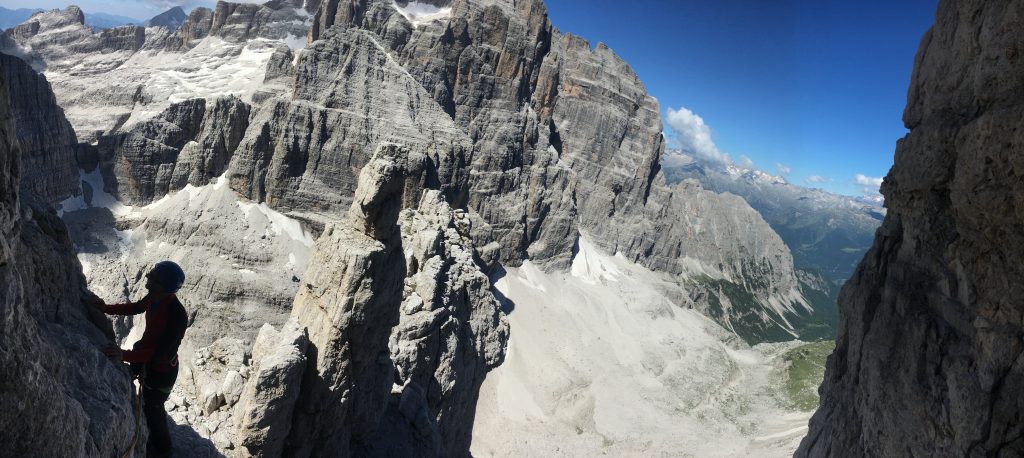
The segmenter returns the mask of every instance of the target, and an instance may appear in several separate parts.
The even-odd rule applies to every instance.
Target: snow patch
[[[451,7],[440,7],[433,5],[413,1],[407,3],[404,7],[399,5],[398,2],[392,2],[392,7],[397,11],[415,27],[434,21],[446,19],[451,15]]]
[[[623,261],[622,258],[605,256],[584,237],[579,237],[578,242],[578,251],[571,264],[571,274],[587,283],[594,284],[617,281],[622,274],[618,265]]]
[[[288,33],[284,40],[286,45],[293,50],[304,49],[307,43],[307,40],[305,36],[296,36]]]
[[[272,231],[278,235],[285,234],[290,238],[301,243],[307,247],[312,247],[314,241],[311,235],[303,229],[300,222],[289,217],[270,208],[264,203],[258,203],[237,201],[237,205],[251,225],[252,224],[268,224],[267,229]]]
[[[103,177],[98,166],[91,172],[86,172],[79,168],[80,184],[80,192],[78,196],[72,196],[58,204],[58,215],[62,216],[66,213],[96,207],[109,209],[115,215],[123,215],[130,211],[131,207],[125,205],[118,201],[115,197],[104,190]]]

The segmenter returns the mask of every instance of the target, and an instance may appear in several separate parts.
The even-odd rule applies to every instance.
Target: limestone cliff
[[[7,82],[10,105],[16,130],[16,139],[22,152],[22,186],[48,203],[56,203],[78,192],[78,174],[76,164],[76,135],[56,101],[46,78],[32,70],[22,59],[0,53],[0,70]]]
[[[289,453],[300,456],[328,453],[338,456],[460,456],[468,453],[476,401],[485,373],[502,361],[508,332],[486,278],[472,257],[472,245],[466,235],[466,216],[456,216],[435,190],[423,192],[423,180],[435,166],[424,156],[393,145],[383,145],[361,173],[352,206],[344,223],[329,227],[320,238],[307,275],[295,301],[292,317],[309,331],[308,362],[287,439]]]
[[[0,286],[0,406],[0,439],[6,456],[120,456],[128,452],[136,433],[132,387],[126,367],[103,356],[100,350],[114,335],[109,323],[81,302],[90,297],[65,226],[49,206],[27,191],[19,192],[19,181],[34,172],[23,172],[32,161],[23,161],[16,130],[33,127],[14,124],[33,117],[12,114],[8,92],[12,79],[23,83],[39,77],[27,67],[12,67],[5,59],[0,76]],[[146,433],[144,425],[136,440],[144,444]],[[136,446],[134,456],[142,456],[145,448]]]
[[[911,131],[896,145],[895,163],[881,188],[889,211],[874,243],[840,296],[840,333],[820,391],[822,401],[797,456],[1024,456],[1024,318],[1020,298],[1024,296],[1024,227],[1024,180],[1020,177],[1024,166],[1024,6],[1020,1],[944,0],[940,3],[935,25],[923,38],[916,60],[903,121]]]

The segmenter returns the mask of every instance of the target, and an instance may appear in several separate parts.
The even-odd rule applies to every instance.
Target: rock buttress
[[[958,1],[941,1],[934,27],[924,36],[917,56],[903,121],[911,131],[897,143],[894,165],[881,188],[889,211],[873,245],[840,296],[840,329],[834,354],[828,360],[825,380],[820,390],[822,403],[796,456],[1024,456],[1024,291],[1024,178],[1024,3],[1017,1]]]

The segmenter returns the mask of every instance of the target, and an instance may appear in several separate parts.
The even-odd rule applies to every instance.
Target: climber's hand
[[[103,353],[112,359],[119,361],[122,359],[122,351],[120,347],[113,344],[109,344],[103,348]]]

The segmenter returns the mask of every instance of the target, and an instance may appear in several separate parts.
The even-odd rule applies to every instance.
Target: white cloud
[[[812,175],[808,177],[804,180],[808,183],[813,184],[818,184],[826,182],[830,180],[826,177],[818,175]]]
[[[872,177],[857,173],[854,178],[854,183],[862,188],[860,189],[864,195],[870,197],[875,197],[880,196],[880,187],[883,181],[883,177]]]
[[[705,124],[703,119],[685,107],[681,107],[677,110],[669,108],[666,117],[666,122],[675,134],[676,138],[684,152],[692,154],[704,159],[719,163],[727,164],[731,162],[729,156],[718,149],[711,137],[711,128]]]
[[[755,165],[754,161],[747,156],[745,155],[741,155],[740,158],[740,164],[739,164],[742,168],[749,169],[754,169]]]
[[[785,176],[790,174],[791,172],[791,168],[781,163],[776,163],[776,168],[779,174]]]
[[[862,186],[867,187],[874,187],[876,192],[881,185],[883,181],[883,177],[872,177],[857,173],[855,176],[855,183]]]
[[[692,158],[676,151],[667,150],[662,154],[661,164],[665,167],[680,167],[694,162]]]

